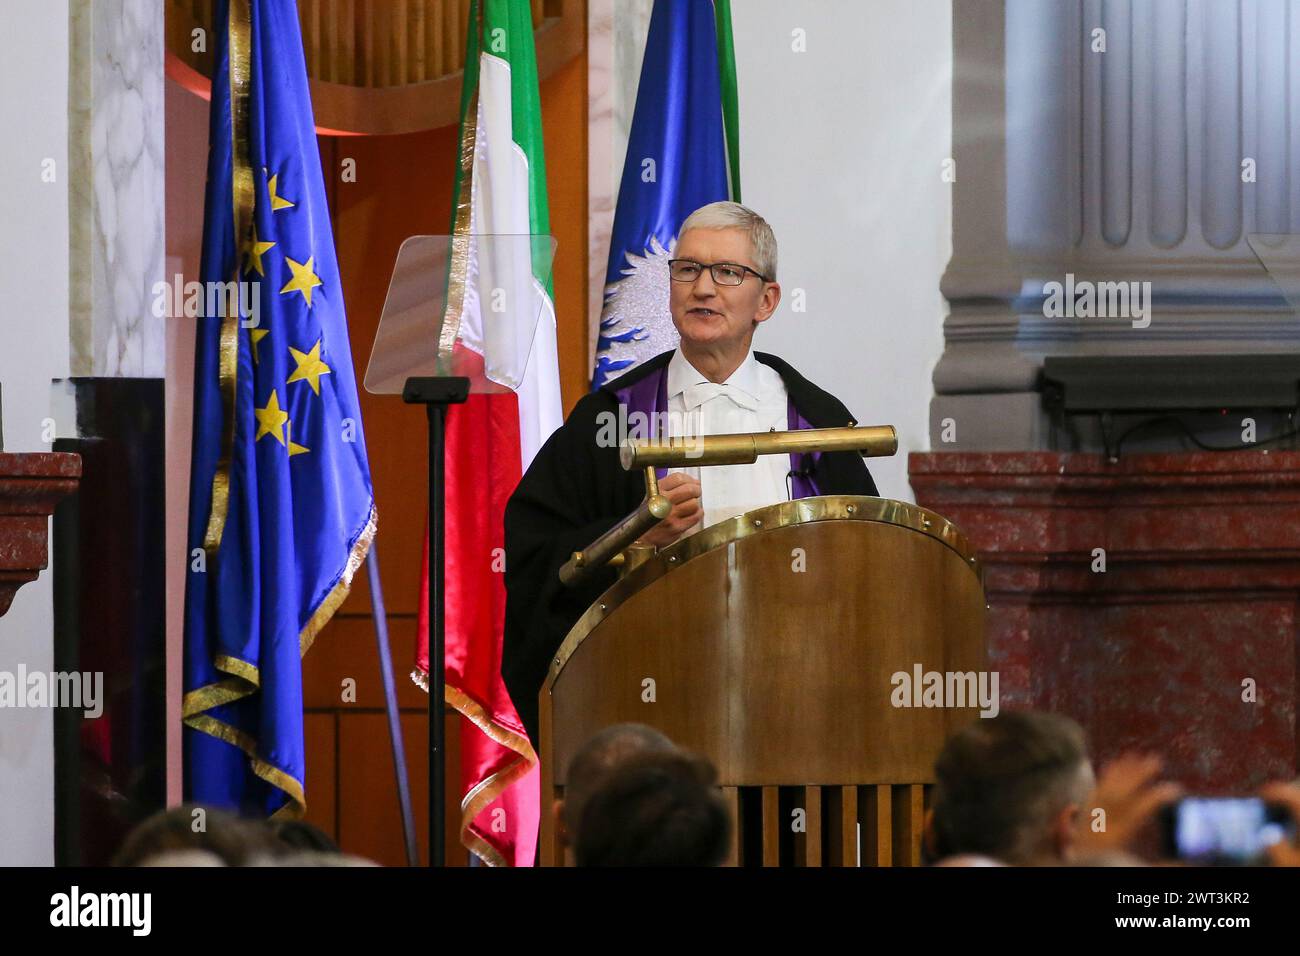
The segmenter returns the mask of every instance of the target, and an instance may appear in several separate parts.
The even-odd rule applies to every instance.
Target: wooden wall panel
[[[360,73],[364,86],[395,86],[435,79],[462,68],[469,0],[298,0],[298,13],[308,74],[312,79],[352,84]],[[167,0],[165,7],[167,49],[207,76],[211,73],[212,44],[201,52],[193,51],[191,31],[197,27],[208,29],[213,22],[214,0]],[[531,9],[534,28],[541,26],[546,15],[557,19],[566,13],[557,3],[548,11],[534,0]],[[366,41],[358,45],[346,41],[354,33]],[[582,12],[574,10],[570,15],[574,19]],[[433,23],[440,25],[435,31],[428,27]]]
[[[345,713],[339,717],[339,786],[338,842],[345,849],[392,867],[405,864],[402,835],[387,739],[388,735],[385,714],[375,711]],[[402,729],[406,741],[418,845],[422,866],[427,860],[427,725],[424,713],[403,712]],[[451,771],[459,766],[459,714],[447,712],[448,765],[447,796],[447,862],[449,866],[467,866],[468,855],[458,841],[459,774]]]
[[[306,820],[337,839],[338,826],[337,801],[336,719],[334,713],[315,713],[308,711],[304,716],[307,773],[305,783],[308,802]]]
[[[557,317],[557,332],[562,396],[566,415],[590,387],[591,370],[588,359],[588,335],[586,291],[587,249],[587,60],[585,51],[542,83],[542,104],[552,233],[558,242],[553,275]]]
[[[321,635],[304,661],[304,698],[308,768],[308,820],[328,832],[345,850],[387,865],[405,865],[398,799],[372,620],[368,615],[337,618]],[[409,617],[390,621],[390,639],[419,847],[423,855],[427,830],[427,696],[406,677],[414,650],[415,620]],[[448,863],[455,866],[467,863],[458,838],[460,716],[448,708],[446,713],[448,748]],[[355,680],[355,701],[343,701],[343,680]]]
[[[356,709],[379,709],[384,705],[373,620],[369,615],[348,615],[336,619],[320,637],[304,660],[304,707],[309,711],[330,711]],[[414,654],[416,621],[413,616],[390,617],[390,643],[400,708],[404,710],[424,710],[426,694],[409,679],[410,663]],[[356,703],[346,704],[342,701],[343,680],[348,678],[355,680]]]

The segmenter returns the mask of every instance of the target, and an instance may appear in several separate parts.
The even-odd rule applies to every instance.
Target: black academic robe
[[[637,507],[645,497],[644,474],[621,468],[618,447],[597,447],[596,436],[604,413],[618,414],[617,391],[665,367],[673,354],[670,350],[648,361],[618,379],[581,398],[566,421],[541,448],[507,504],[504,519],[507,599],[501,676],[531,740],[537,743],[538,697],[554,655],[577,620],[617,578],[614,569],[605,569],[579,587],[566,587],[559,582],[558,571],[574,552],[583,549]],[[756,351],[754,358],[778,372],[797,411],[813,427],[843,427],[855,421],[841,401],[808,381],[780,358]],[[861,456],[855,452],[822,453],[811,474],[819,493],[876,496],[878,492]]]

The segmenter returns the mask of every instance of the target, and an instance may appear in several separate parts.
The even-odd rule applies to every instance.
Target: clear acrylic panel
[[[512,391],[523,381],[540,323],[554,321],[548,292],[556,243],[550,235],[472,235],[468,236],[412,236],[403,242],[397,257],[364,379],[365,390],[377,394],[401,394],[407,378],[430,376],[467,376],[473,393]]]

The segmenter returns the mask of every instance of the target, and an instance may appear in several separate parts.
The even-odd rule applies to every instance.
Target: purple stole
[[[615,392],[620,403],[626,407],[628,418],[636,411],[648,416],[651,429],[651,438],[657,438],[657,428],[660,416],[668,413],[667,381],[668,371],[666,366]],[[821,452],[790,454],[791,499],[796,499],[816,496],[820,493],[810,474],[820,457]],[[787,426],[788,430],[802,430],[814,427],[800,414],[791,396],[788,400]],[[658,469],[658,477],[663,478],[668,469]]]

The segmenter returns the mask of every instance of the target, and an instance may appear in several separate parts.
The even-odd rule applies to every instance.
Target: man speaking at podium
[[[637,508],[645,496],[644,474],[621,468],[618,447],[625,434],[610,441],[611,423],[641,420],[667,423],[669,437],[849,426],[856,423],[844,405],[775,356],[751,350],[754,333],[776,311],[782,292],[776,280],[777,246],[771,227],[761,216],[734,202],[716,202],[698,209],[683,222],[670,264],[670,311],[681,343],[584,397],[537,454],[508,503],[505,514],[507,608],[501,674],[530,738],[537,744],[538,697],[553,656],[578,618],[615,579],[613,570],[602,570],[577,587],[562,586],[558,571],[565,562]],[[829,452],[804,455],[765,455],[752,464],[705,467],[670,473],[659,480],[659,491],[672,502],[672,512],[642,537],[641,542],[661,548],[702,527],[778,502],[817,495],[877,495],[877,489],[858,452]]]

